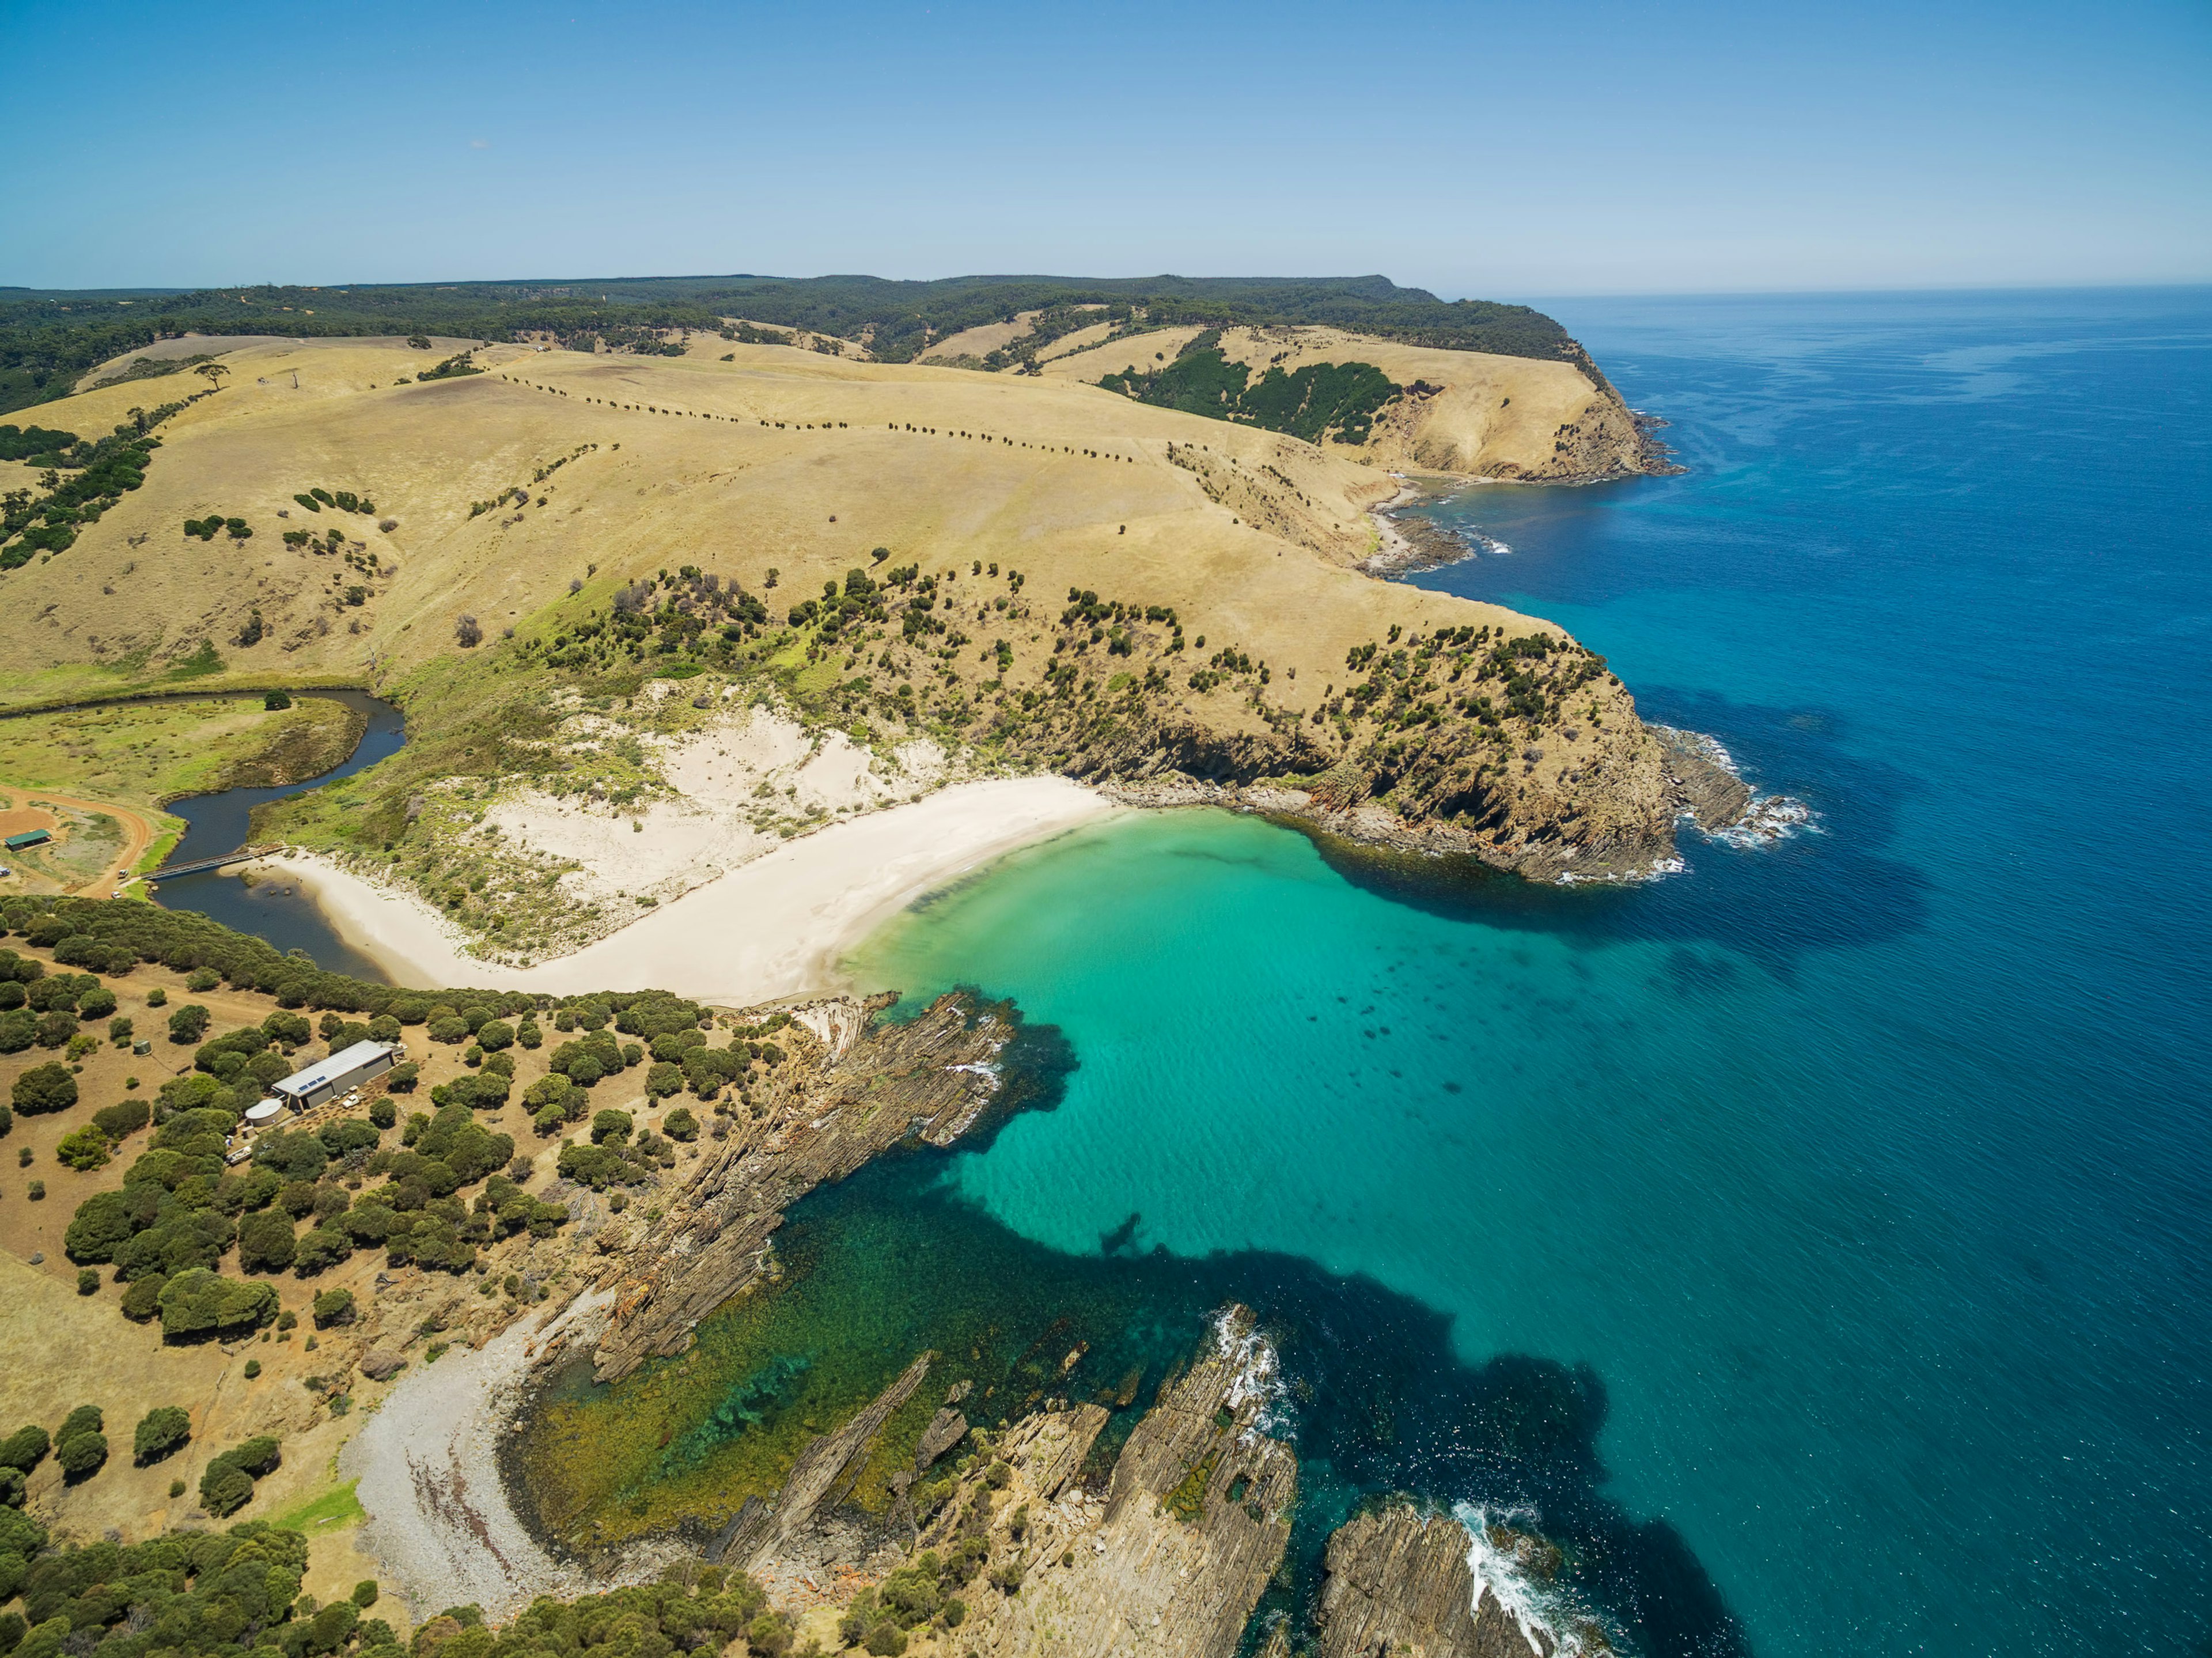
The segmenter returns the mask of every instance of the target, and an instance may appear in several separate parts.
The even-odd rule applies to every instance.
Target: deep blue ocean
[[[1324,1508],[1390,1483],[1500,1507],[1637,1564],[1632,1578],[1577,1569],[1587,1600],[1644,1649],[1790,1655],[2177,1653],[2212,1651],[2212,290],[1561,302],[1552,307],[1637,406],[1665,416],[1686,476],[1578,489],[1481,487],[1432,510],[1507,547],[1417,579],[1558,621],[1610,659],[1649,716],[1713,733],[1758,787],[1805,800],[1814,826],[1760,851],[1684,838],[1685,872],[1633,891],[1537,890],[1505,879],[1437,885],[1329,859],[1293,832],[1214,811],[1131,817],[1025,853],[892,923],[857,964],[864,979],[913,991],[973,981],[1060,1030],[1075,1063],[1056,1108],[1015,1116],[986,1150],[936,1165],[929,1201],[1034,1253],[1180,1276],[1194,1297],[1245,1283],[1284,1335],[1286,1370],[1357,1303],[1433,1323],[1455,1376],[1346,1410],[1325,1386],[1285,1398],[1311,1495]],[[913,1175],[881,1176],[878,1222],[917,1226]],[[1530,1471],[1571,1452],[1578,1485]],[[869,1176],[822,1204],[865,1210]]]

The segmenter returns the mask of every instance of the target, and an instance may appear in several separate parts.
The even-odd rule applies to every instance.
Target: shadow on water
[[[303,952],[323,969],[380,983],[387,979],[381,968],[341,940],[316,906],[288,881],[248,884],[232,874],[210,871],[167,879],[159,884],[158,902],[167,908],[197,912],[232,928],[261,937],[282,950]],[[404,717],[397,707],[362,692],[341,689],[301,693],[336,700],[364,716],[367,723],[360,742],[344,763],[314,778],[281,786],[233,789],[178,799],[165,808],[188,825],[169,860],[175,864],[228,853],[249,842],[252,812],[260,806],[313,790],[367,769],[398,751],[405,744]]]
[[[1400,1493],[1441,1504],[1467,1503],[1535,1525],[1565,1553],[1565,1586],[1656,1658],[1733,1658],[1748,1648],[1718,1588],[1672,1526],[1632,1516],[1608,1496],[1599,1442],[1607,1416],[1606,1388],[1592,1369],[1515,1352],[1468,1364],[1454,1350],[1450,1318],[1367,1277],[1340,1278],[1293,1255],[1251,1250],[1186,1259],[1144,1245],[1139,1214],[1101,1236],[1097,1254],[1068,1254],[1024,1238],[961,1196],[950,1176],[961,1156],[914,1145],[794,1205],[776,1242],[781,1278],[771,1294],[740,1297],[701,1323],[695,1349],[608,1388],[590,1382],[586,1366],[556,1384],[501,1455],[511,1495],[540,1534],[568,1533],[625,1506],[641,1527],[709,1527],[753,1490],[769,1491],[811,1434],[852,1415],[924,1349],[939,1354],[919,1417],[957,1380],[975,1384],[967,1411],[981,1424],[1019,1417],[1051,1397],[1095,1400],[1114,1409],[1101,1451],[1119,1447],[1169,1375],[1209,1340],[1212,1315],[1232,1301],[1252,1306],[1279,1352],[1279,1426],[1299,1452],[1301,1498],[1286,1568],[1266,1594],[1254,1629],[1280,1615],[1301,1628],[1315,1603],[1328,1535],[1364,1503]],[[1006,1090],[1027,1110],[1054,1106],[1075,1057],[1057,1031],[1034,1027],[1006,1052]]]
[[[1719,735],[1758,793],[1802,799],[1816,813],[1814,825],[1774,843],[1748,849],[1713,841],[1686,826],[1678,837],[1688,872],[1642,885],[1563,887],[1534,884],[1465,859],[1411,857],[1309,832],[1327,864],[1347,881],[1376,896],[1431,914],[1510,929],[1557,934],[1573,943],[1654,942],[1720,947],[1751,957],[1785,981],[1807,951],[1853,948],[1916,932],[1927,924],[1931,884],[1922,870],[1882,853],[1893,839],[1901,807],[1923,780],[1904,769],[1850,752],[1842,739],[1842,717],[1829,711],[1778,708],[1663,687],[1639,691],[1639,706],[1653,721]]]

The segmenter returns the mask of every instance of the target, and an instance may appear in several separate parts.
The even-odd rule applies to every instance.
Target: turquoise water
[[[1760,852],[1686,840],[1686,873],[1635,892],[1542,891],[1504,880],[1414,885],[1261,822],[1210,812],[1132,817],[1033,850],[893,924],[865,953],[864,977],[913,991],[969,981],[1061,1028],[1079,1063],[1056,1108],[1014,1118],[986,1151],[945,1164],[960,1222],[1147,1274],[1188,1261],[1180,1284],[1279,1295],[1296,1346],[1295,1260],[1380,1306],[1431,1309],[1460,1366],[1550,1365],[1601,1400],[1596,1489],[1682,1555],[1679,1574],[1613,1612],[1652,1651],[2033,1653],[2203,1651],[2209,1635],[2212,1329],[2212,1009],[2205,982],[2212,623],[2212,294],[2192,292],[1565,304],[1557,309],[1636,404],[1668,416],[1688,476],[1577,491],[1481,489],[1437,511],[1510,547],[1421,579],[1559,620],[1610,659],[1651,715],[1715,732],[1759,786],[1806,799],[1816,829]],[[1313,1420],[1316,1491],[1414,1483],[1433,1496],[1565,1501],[1512,1457],[1352,1461],[1344,1430]],[[1439,1359],[1420,1434],[1443,1446],[1468,1400]]]

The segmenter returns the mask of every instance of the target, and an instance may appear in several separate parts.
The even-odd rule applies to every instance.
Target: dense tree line
[[[1403,391],[1374,365],[1362,362],[1309,364],[1288,374],[1275,365],[1253,383],[1248,365],[1228,359],[1218,345],[1218,330],[1195,337],[1167,367],[1148,372],[1127,371],[1103,377],[1099,385],[1145,403],[1283,432],[1313,442],[1331,433],[1345,443],[1365,443],[1376,414]]]
[[[951,334],[1030,311],[1057,312],[1084,304],[1141,308],[1152,324],[1327,325],[1425,345],[1571,361],[1587,367],[1587,358],[1554,320],[1527,307],[1469,300],[1449,302],[1378,276],[1322,279],[966,277],[902,282],[862,276],[796,279],[738,276],[542,284],[489,283],[317,288],[268,286],[118,299],[56,294],[0,305],[0,414],[66,396],[82,374],[110,358],[183,333],[276,332],[297,337],[430,335],[491,341],[549,337],[573,349],[671,349],[661,336],[671,331],[719,331],[726,315],[866,343],[882,361],[914,361]]]

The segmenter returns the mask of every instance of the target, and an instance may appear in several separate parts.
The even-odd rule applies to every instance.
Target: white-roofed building
[[[398,1044],[365,1041],[355,1043],[273,1084],[270,1093],[298,1110],[305,1110],[331,1100],[388,1071],[404,1056],[404,1048]]]

